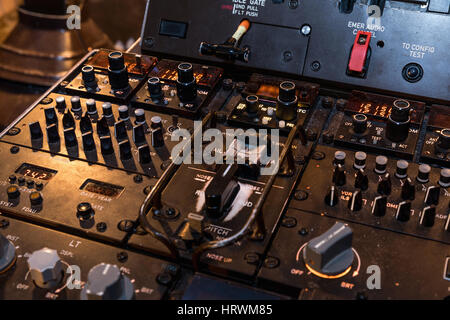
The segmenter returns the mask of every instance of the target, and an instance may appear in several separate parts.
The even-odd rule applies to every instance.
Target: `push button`
[[[347,74],[353,76],[361,77],[365,77],[367,71],[371,53],[370,48],[371,32],[358,31],[351,52],[347,70]]]

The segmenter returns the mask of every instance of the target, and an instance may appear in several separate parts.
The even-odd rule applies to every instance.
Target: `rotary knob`
[[[297,116],[297,111],[298,99],[296,95],[296,87],[294,83],[290,81],[285,81],[280,84],[279,89],[279,95],[277,99],[276,115],[279,120],[283,120],[288,121],[294,120]]]
[[[1,234],[0,235],[0,274],[7,270],[8,269],[14,264],[16,260],[15,249],[14,245],[5,237]]]
[[[359,134],[364,134],[367,130],[367,125],[368,119],[366,115],[364,114],[357,114],[352,117],[352,121],[353,129],[354,133]]]
[[[352,247],[352,243],[353,233],[351,229],[348,225],[339,222],[323,234],[309,241],[303,252],[303,258],[307,267],[313,274],[324,277],[337,277],[345,275],[350,269],[354,259],[354,255]]]
[[[134,288],[132,283],[128,277],[124,276],[116,265],[102,263],[92,268],[89,272],[87,284],[83,289],[81,293],[81,300],[132,300],[134,296]]]
[[[437,146],[441,149],[447,150],[450,149],[450,129],[446,128],[448,129],[442,129],[440,132],[438,141]]]
[[[47,248],[44,248],[39,250],[32,253],[28,260],[28,264],[30,273],[35,285],[41,288],[48,289],[53,289],[57,287],[61,282],[63,278],[64,274],[64,270],[63,265],[58,255],[56,250],[51,249]]]
[[[386,131],[386,135],[388,139],[394,142],[400,142],[406,140],[408,136],[410,124],[410,119],[411,106],[408,101],[399,99],[399,100],[394,101],[391,113],[389,116]]]
[[[197,95],[197,86],[196,79],[194,76],[194,72],[192,64],[188,63],[182,63],[178,65],[177,93],[179,100],[183,103],[187,103],[192,102],[196,99]]]
[[[259,110],[258,105],[259,107],[259,100],[258,96],[254,95],[248,95],[246,99],[246,111],[251,114],[255,114]]]

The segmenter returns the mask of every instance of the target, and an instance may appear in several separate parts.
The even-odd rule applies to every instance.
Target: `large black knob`
[[[117,51],[118,52],[111,52],[108,57],[109,63],[108,74],[110,85],[113,90],[120,90],[128,88],[129,84],[128,77],[128,73],[127,69],[125,65],[124,57],[122,53]]]
[[[177,93],[179,100],[183,103],[187,103],[192,102],[196,99],[197,95],[197,85],[196,80],[194,76],[193,66],[189,63],[182,63],[178,65]]]
[[[415,188],[414,184],[410,178],[408,177],[404,182],[402,186],[401,192],[401,196],[403,200],[414,200],[415,198]]]
[[[148,91],[152,100],[156,103],[158,103],[163,99],[164,95],[162,89],[162,85],[160,79],[157,77],[152,77],[147,81],[148,87]]]
[[[0,273],[2,273],[8,269],[13,265],[16,260],[15,250],[15,246],[5,237],[1,234],[0,235]]]
[[[368,177],[365,173],[363,169],[359,169],[356,174],[355,179],[355,187],[356,189],[367,190],[368,188],[369,182]]]
[[[411,202],[409,201],[404,201],[400,203],[399,203],[396,214],[396,218],[398,221],[405,222],[409,220],[410,219],[411,211]]]
[[[386,131],[386,137],[390,140],[394,142],[400,142],[405,140],[408,136],[410,124],[410,115],[411,107],[409,102],[405,100],[397,100],[394,101],[391,113],[388,119]]]
[[[448,129],[442,129],[440,132],[437,144],[438,147],[443,150],[447,150],[450,149],[450,128],[446,128]]]
[[[258,96],[254,95],[250,95],[246,97],[246,112],[252,114],[254,114],[258,112],[259,108],[259,100]]]
[[[378,184],[377,192],[382,195],[390,195],[392,190],[392,184],[391,180],[390,175],[391,174],[387,173],[381,179]]]
[[[364,134],[367,130],[367,123],[368,119],[366,115],[362,114],[355,114],[357,115],[353,115],[352,119],[353,129],[354,133],[359,134]]]
[[[427,227],[431,227],[433,226],[435,222],[436,212],[436,207],[434,206],[428,206],[424,208],[420,214],[420,218],[419,222],[422,226]]]
[[[440,174],[439,185],[444,188],[450,187],[450,169],[448,168],[443,168],[442,170],[441,168]]]
[[[97,87],[97,81],[94,69],[95,68],[89,65],[87,65],[82,68],[82,78],[84,85],[87,89],[96,89]]]
[[[344,275],[345,272],[350,269],[354,259],[354,255],[352,247],[352,242],[353,234],[351,229],[348,225],[338,222],[335,225],[323,234],[309,241],[303,252],[303,258],[306,265],[310,271],[319,276],[323,275],[328,276],[333,276]]]
[[[290,81],[285,81],[280,84],[279,89],[279,95],[277,99],[276,117],[280,120],[290,121],[295,119],[297,117],[298,99],[296,93],[296,87],[294,83]]]
[[[441,191],[439,186],[429,186],[427,189],[424,200],[424,203],[427,205],[438,205],[440,196],[440,191]]]

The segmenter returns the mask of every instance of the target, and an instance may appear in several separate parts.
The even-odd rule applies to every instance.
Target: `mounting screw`
[[[166,286],[170,285],[172,281],[172,275],[166,272],[163,272],[159,274],[156,279],[159,284]]]
[[[283,52],[283,62],[288,62],[292,60],[293,59],[293,55],[291,51],[287,51]]]
[[[134,182],[136,183],[140,183],[144,180],[143,179],[142,175],[138,175],[140,174],[136,175],[133,177]]]
[[[311,31],[311,26],[307,24],[306,24],[302,26],[301,29],[301,33],[305,36],[306,36],[310,35]]]
[[[9,220],[5,219],[1,219],[3,220],[0,220],[0,228],[2,229],[6,229],[9,225]]]
[[[260,262],[259,261],[260,258],[258,254],[253,252],[248,252],[250,253],[246,253],[244,257],[245,261],[249,264],[256,265]]]
[[[297,220],[293,217],[284,217],[282,221],[282,226],[288,228],[292,228],[296,226],[297,224]]]
[[[150,37],[145,39],[144,40],[144,46],[149,47],[153,47],[154,43],[154,38]]]
[[[316,72],[320,70],[321,66],[320,62],[318,61],[314,61],[313,63],[312,61],[311,68],[312,70]]]
[[[12,136],[18,135],[21,131],[19,128],[15,127],[11,128],[7,133],[7,135]]]
[[[17,146],[14,146],[10,148],[10,152],[13,154],[17,154],[20,150],[21,149]]]
[[[107,228],[107,224],[103,222],[99,222],[96,226],[97,231],[100,232],[105,232]]]
[[[296,200],[303,201],[307,199],[308,197],[308,193],[306,191],[302,190],[297,190],[294,195],[294,197]]]
[[[279,259],[274,257],[267,257],[264,262],[264,265],[266,268],[273,269],[278,267],[280,263]]]
[[[308,230],[306,228],[302,228],[298,231],[299,235],[306,236],[308,234]]]
[[[290,0],[289,3],[289,8],[292,9],[296,9],[298,6],[298,0]]]
[[[123,263],[127,261],[128,260],[128,256],[127,252],[120,252],[117,254],[117,258],[119,262]]]

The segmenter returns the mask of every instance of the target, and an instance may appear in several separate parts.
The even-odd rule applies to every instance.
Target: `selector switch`
[[[118,266],[104,263],[102,263],[89,270],[87,283],[81,292],[81,300],[132,300],[134,297],[134,288],[130,279],[126,276],[122,274]]]
[[[84,85],[87,89],[96,89],[97,87],[97,81],[94,69],[94,67],[89,65],[85,65],[82,69],[82,78]]]
[[[400,203],[399,203],[396,214],[396,218],[398,221],[405,222],[409,220],[410,219],[411,211],[411,206],[412,206],[410,201],[404,201]]]
[[[146,125],[146,121],[145,112],[143,109],[136,109],[135,112],[135,117],[136,119],[135,124],[138,125]]]
[[[60,138],[57,125],[55,124],[53,124],[47,127],[47,136],[49,144],[58,143],[59,143],[60,139]]]
[[[438,186],[430,186],[429,188],[428,186],[425,196],[424,203],[427,205],[438,205],[440,196],[440,187]]]
[[[334,164],[337,165],[343,165],[345,164],[346,154],[344,151],[336,151],[334,155]]]
[[[409,134],[411,105],[408,101],[399,99],[394,101],[391,113],[389,116],[386,129],[386,137],[390,140],[394,142],[400,142],[406,140]]]
[[[150,147],[146,144],[144,145],[143,145],[138,148],[139,162],[142,164],[148,164],[152,162],[150,151]]]
[[[298,98],[296,94],[296,87],[294,83],[290,81],[285,81],[280,84],[279,89],[279,95],[277,98],[277,102],[276,115],[277,119],[286,121],[290,121],[296,119],[297,115],[298,102]]]
[[[108,102],[102,104],[103,117],[104,117],[108,119],[112,118],[113,116],[112,104]]]
[[[69,129],[65,129],[64,132],[64,136],[66,148],[72,148],[77,146],[78,145],[78,141],[76,136],[75,129],[71,128]]]
[[[128,73],[127,67],[125,66],[125,62],[123,54],[117,51],[115,52],[111,52],[108,57],[109,63],[108,74],[110,85],[113,90],[122,90],[128,88],[129,84]]]
[[[57,124],[58,120],[57,115],[55,109],[56,108],[51,107],[50,108],[46,108],[44,111],[46,122],[47,126],[53,124]]]
[[[148,87],[148,91],[153,102],[158,103],[164,98],[164,94],[162,90],[162,85],[160,79],[157,77],[152,77],[147,81]]]
[[[355,179],[355,188],[363,190],[363,191],[368,189],[369,182],[368,177],[365,173],[363,169],[359,169],[356,174]]]
[[[319,276],[334,276],[336,277],[345,275],[351,268],[354,259],[354,255],[352,245],[353,232],[349,226],[338,221],[333,227],[320,236],[315,238],[308,242],[303,252],[303,259],[308,269],[313,273]]]
[[[388,158],[384,156],[377,156],[376,159],[376,163],[375,170],[374,170],[377,174],[381,175],[386,173]]]
[[[86,102],[87,112],[90,116],[94,116],[98,114],[96,103],[97,102],[93,99],[88,99]]]
[[[385,216],[387,207],[387,197],[385,196],[377,196],[374,200],[372,207],[372,214],[377,217],[381,217]]]
[[[27,260],[31,276],[36,286],[46,289],[54,289],[58,287],[61,283],[64,276],[64,271],[63,264],[58,255],[56,250],[53,250],[48,248],[44,248],[37,251],[33,252]]]
[[[75,128],[75,120],[71,112],[70,111],[66,111],[64,114],[62,120],[64,130],[65,129]]]
[[[352,212],[356,212],[361,210],[362,209],[363,201],[362,194],[360,190],[355,190],[357,191],[354,191],[348,203],[348,207]]]
[[[93,128],[91,120],[87,114],[85,114],[80,120],[80,130],[82,134],[88,132],[92,132],[93,130]]]
[[[431,227],[433,226],[435,222],[436,212],[436,207],[434,206],[426,206],[422,211],[420,215],[420,219],[419,222],[422,226],[427,227]]]
[[[338,202],[339,198],[339,194],[336,187],[335,186],[331,186],[327,193],[325,197],[325,204],[331,207],[334,207]]]
[[[195,78],[192,64],[188,63],[182,63],[178,65],[177,92],[179,100],[183,103],[188,103],[192,102],[196,99],[197,95],[197,83]]]
[[[119,143],[119,147],[120,159],[124,161],[132,159],[132,149],[129,140],[126,140]]]
[[[259,108],[259,97],[255,95],[250,95],[246,97],[246,112],[251,114],[255,114],[258,112]]]
[[[368,119],[366,115],[364,114],[354,114],[352,118],[353,129],[354,133],[361,135],[367,132],[367,123]]]
[[[408,177],[404,182],[402,186],[401,192],[401,196],[403,200],[414,200],[415,198],[415,187],[411,179]]]
[[[0,235],[0,274],[4,272],[10,268],[15,262],[16,261],[15,248],[14,244],[1,234]]]
[[[392,190],[392,184],[391,180],[390,175],[389,173],[386,173],[379,182],[377,190],[378,193],[382,195],[390,195]]]
[[[344,167],[341,165],[339,165],[334,168],[332,181],[333,181],[336,186],[342,186],[346,184],[346,173]]]
[[[99,137],[105,136],[109,136],[110,135],[110,131],[107,119],[105,116],[102,116],[98,122],[97,123],[97,133]]]

